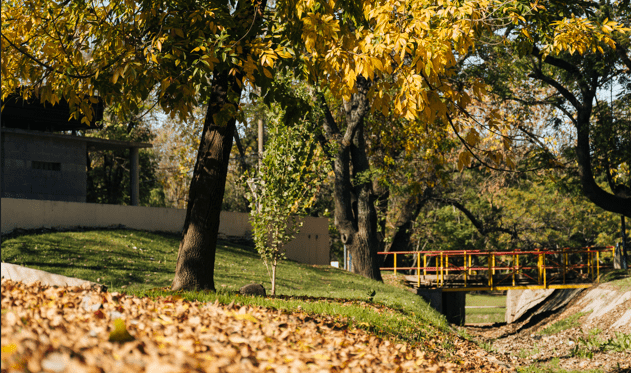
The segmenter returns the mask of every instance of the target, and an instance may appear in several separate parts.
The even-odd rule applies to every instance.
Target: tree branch
[[[621,44],[616,41],[615,45],[616,47],[616,52],[622,61],[631,72],[631,60],[627,54],[628,53],[626,49]]]
[[[533,72],[528,76],[537,79],[543,82],[548,84],[553,87],[577,109],[580,109],[580,104],[576,97],[567,89],[558,82],[550,77],[546,76],[539,68],[535,68]]]
[[[53,67],[44,63],[29,53],[21,49],[15,44],[11,41],[2,33],[2,37],[15,49],[22,54],[26,56],[42,67],[54,73],[67,76],[72,78],[83,79],[89,78],[95,76],[97,72],[81,75],[74,74],[62,72],[57,70]],[[106,69],[112,66],[123,57],[119,57],[103,67],[102,69]]]
[[[451,205],[463,212],[466,216],[471,222],[481,235],[485,236],[491,233],[499,232],[504,233],[510,234],[512,238],[518,239],[517,231],[498,226],[494,226],[490,227],[486,226],[483,222],[476,218],[474,214],[458,201],[451,199],[439,197],[431,197],[431,199],[445,204]]]
[[[339,128],[332,114],[324,96],[321,92],[318,95],[318,99],[320,106],[324,112],[324,119],[323,123],[326,135],[327,140],[331,141],[335,139],[340,133]]]

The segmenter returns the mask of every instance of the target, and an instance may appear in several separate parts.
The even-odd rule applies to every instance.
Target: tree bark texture
[[[377,216],[375,206],[376,197],[372,187],[372,181],[366,174],[369,170],[369,163],[366,151],[363,127],[364,118],[369,110],[366,95],[370,83],[361,77],[357,81],[358,93],[354,94],[349,102],[345,102],[343,111],[345,115],[346,128],[343,133],[330,112],[324,97],[320,96],[320,102],[325,110],[324,128],[326,140],[335,144],[335,152],[332,156],[335,179],[334,186],[335,224],[344,243],[352,256],[352,271],[368,278],[382,281],[379,266],[380,261],[377,253],[382,244],[377,233]],[[353,177],[355,185],[351,183]]]
[[[414,224],[421,210],[427,203],[432,193],[433,188],[427,187],[422,195],[410,194],[396,202],[394,202],[396,207],[401,213],[397,220],[392,223],[391,228],[387,229],[387,233],[389,244],[386,246],[384,251],[410,251],[411,236]]]
[[[356,196],[356,205],[353,210],[357,224],[357,231],[355,232],[353,241],[348,245],[353,255],[353,272],[360,274],[366,277],[378,280],[382,280],[379,268],[380,262],[378,254],[381,246],[377,228],[377,215],[375,207],[376,197],[372,185],[372,180],[361,180],[365,178],[362,173],[368,172],[370,168],[366,152],[363,125],[360,125],[356,130],[351,147],[351,157],[353,168],[353,176],[357,183],[353,189]]]
[[[229,76],[226,70],[215,74],[213,78],[213,90],[205,119],[203,131],[193,176],[190,187],[186,217],[179,249],[175,275],[172,285],[173,290],[187,289],[185,290],[202,289],[215,290],[214,281],[214,273],[215,253],[222,205],[230,153],[232,145],[236,121],[234,116],[225,123],[214,123],[215,119],[225,104],[239,104],[229,102],[229,96],[239,97],[241,92],[234,77]]]
[[[199,289],[215,290],[214,281],[214,269],[216,246],[229,159],[236,125],[236,111],[241,97],[241,89],[237,82],[243,77],[240,72],[230,75],[226,66],[218,66],[213,73],[212,88],[192,180],[189,191],[189,198],[176,267],[175,275],[172,285],[173,290],[184,289],[188,290]],[[230,31],[236,36],[241,36],[239,41],[246,41],[257,37],[263,20],[262,12],[266,5],[266,0],[259,1],[239,1],[234,14],[234,26]]]

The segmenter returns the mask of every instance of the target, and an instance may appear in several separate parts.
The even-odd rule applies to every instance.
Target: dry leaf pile
[[[480,371],[498,371],[498,367],[481,358],[475,363],[451,364],[435,360],[436,355],[373,336],[362,330],[348,328],[329,317],[277,311],[260,308],[227,306],[187,301],[173,297],[153,299],[140,298],[83,287],[47,287],[37,283],[30,285],[2,279],[2,371],[95,372],[178,372],[183,371],[218,372],[304,372],[308,371],[381,372],[409,371],[448,372],[468,367]]]

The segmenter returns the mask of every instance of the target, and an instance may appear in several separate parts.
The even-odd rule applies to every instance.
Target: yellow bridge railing
[[[476,250],[450,251],[417,251],[379,252],[380,255],[392,255],[393,266],[379,268],[383,271],[392,270],[395,275],[397,271],[416,270],[416,287],[441,288],[445,291],[502,290],[516,289],[585,288],[598,281],[601,269],[613,266],[600,264],[606,255],[615,256],[615,248],[611,246],[602,247],[568,248],[557,250],[544,250],[492,252]],[[404,256],[408,256],[407,266],[397,266]],[[413,262],[408,259],[410,255],[415,256]]]

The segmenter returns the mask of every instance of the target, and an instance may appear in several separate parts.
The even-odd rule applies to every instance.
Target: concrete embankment
[[[526,292],[509,294],[507,305],[507,317],[512,323],[498,327],[477,328],[473,327],[467,328],[470,333],[490,343],[493,351],[500,360],[517,367],[534,367],[543,371],[571,370],[576,371],[631,372],[631,351],[628,347],[628,340],[631,333],[631,277],[600,284],[587,289]]]

